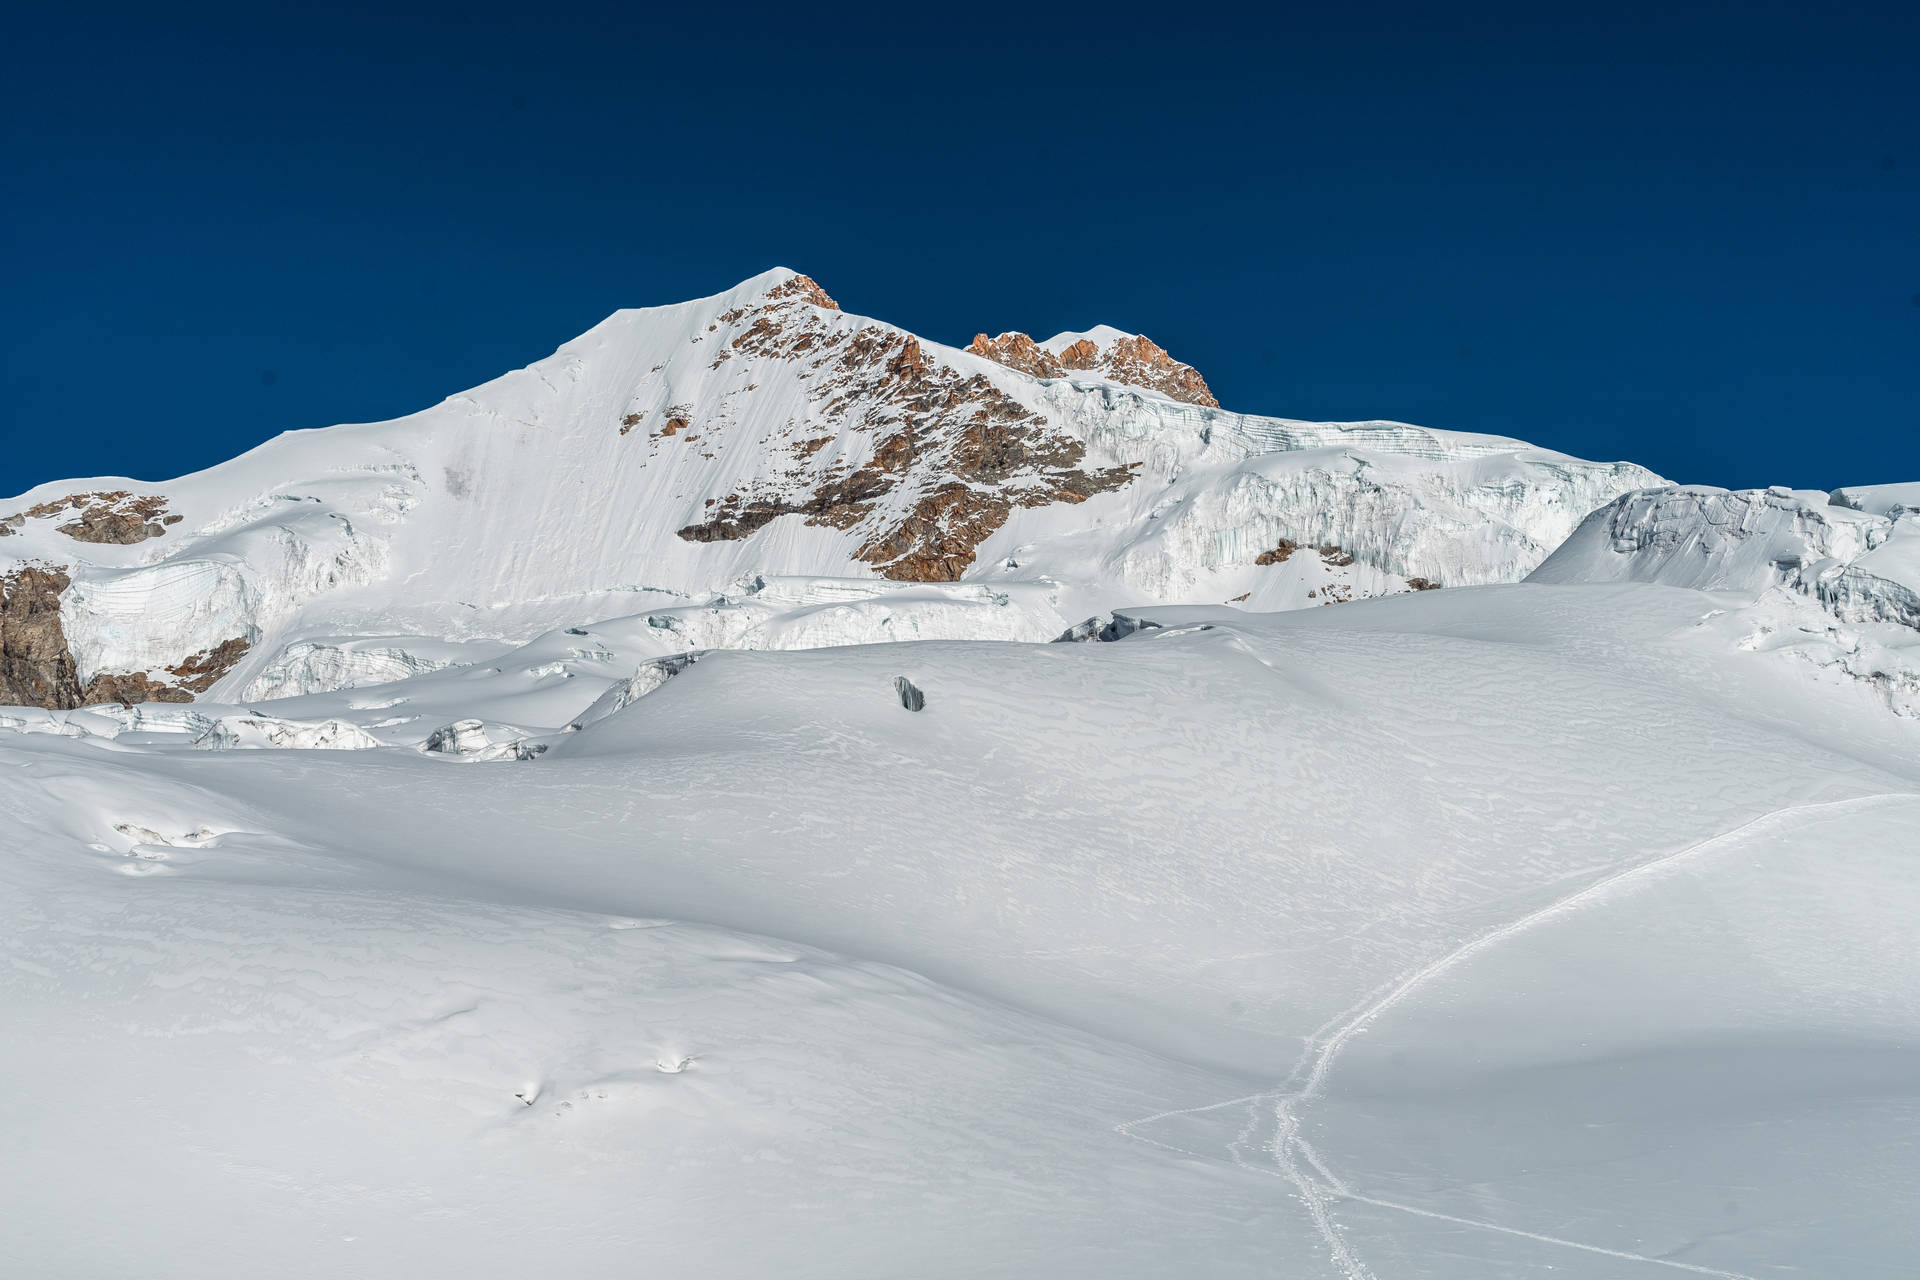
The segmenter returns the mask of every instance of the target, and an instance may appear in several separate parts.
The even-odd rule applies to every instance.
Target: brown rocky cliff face
[[[1006,521],[1014,505],[999,494],[978,490],[960,481],[951,481],[922,497],[904,521],[884,532],[857,553],[861,560],[882,565],[883,576],[904,581],[957,581],[976,558],[976,548]]]
[[[1064,368],[1076,370],[1092,370],[1100,367],[1101,358],[1099,349],[1091,340],[1082,338],[1076,341],[1065,348],[1059,355],[1059,362]]]
[[[863,539],[855,555],[889,579],[951,582],[973,563],[978,545],[1002,525],[1015,508],[1079,501],[1132,480],[1129,467],[1082,470],[1085,448],[978,374],[969,376],[929,356],[916,338],[881,325],[855,326],[814,309],[823,307],[796,279],[771,290],[762,304],[720,317],[745,327],[728,347],[738,355],[801,363],[816,419],[832,424],[837,435],[799,442],[782,450],[795,464],[785,476],[708,500],[706,519],[678,530],[678,537],[695,543],[745,538],[783,516],[800,516],[811,524],[856,531]],[[863,435],[874,438],[870,460],[854,470],[844,463],[815,461],[824,442]]]
[[[777,301],[782,299],[795,298],[826,310],[839,311],[839,306],[815,281],[804,275],[796,275],[789,280],[768,291],[766,297]]]
[[[1060,359],[1037,344],[1025,333],[1009,332],[991,340],[984,334],[976,335],[968,350],[972,353],[1038,378],[1060,377],[1064,367],[1086,367],[1082,366],[1064,366]]]
[[[1201,376],[1194,368],[1174,360],[1165,350],[1143,336],[1123,337],[1103,352],[1090,339],[1078,339],[1056,355],[1037,344],[1025,333],[1009,332],[992,339],[981,333],[967,349],[972,353],[1038,378],[1060,377],[1067,371],[1092,371],[1124,384],[1157,392],[1173,399],[1206,407],[1220,407]]]
[[[134,515],[105,508],[93,508],[82,513],[78,519],[58,527],[58,531],[78,541],[90,543],[128,545],[163,535],[165,530],[160,524],[146,521]]]
[[[1105,354],[1103,362],[1107,376],[1125,384],[1155,390],[1173,399],[1206,407],[1220,407],[1201,375],[1190,366],[1173,360],[1167,352],[1143,335],[1118,340],[1111,351]]]
[[[190,702],[224,676],[248,652],[250,641],[240,636],[187,658],[166,670],[172,681],[141,673],[98,673],[84,687],[80,685],[76,667],[60,615],[60,595],[71,583],[64,569],[27,565],[0,577],[0,705],[34,706],[57,710],[107,703]]]
[[[121,674],[101,673],[96,675],[82,694],[82,704],[93,705],[114,702],[129,705],[147,702],[187,703],[209,689],[249,651],[250,643],[245,637],[236,637],[208,650],[190,656],[165,670],[174,682],[154,678],[145,672]]]
[[[60,616],[59,597],[71,581],[61,569],[26,566],[0,578],[0,704],[64,709],[81,705],[82,693]]]

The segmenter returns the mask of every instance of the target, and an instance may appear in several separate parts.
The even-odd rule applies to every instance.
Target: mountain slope
[[[161,485],[104,477],[43,485],[0,507],[0,700],[46,705],[188,697],[249,687],[297,646],[340,637],[378,638],[395,653],[472,640],[520,642],[557,625],[738,596],[757,580],[784,577],[975,583],[1044,600],[1015,630],[1033,640],[1116,604],[1242,600],[1251,608],[1294,607],[1432,585],[1514,580],[1532,568],[1596,505],[1659,480],[1631,464],[1592,464],[1509,440],[1382,423],[1318,424],[1237,415],[1115,380],[1130,377],[1179,390],[1188,373],[1145,340],[1102,329],[1049,344],[1093,347],[1087,365],[1043,378],[840,311],[814,282],[781,269],[694,303],[619,313],[535,364],[400,420],[286,434],[226,464]]]

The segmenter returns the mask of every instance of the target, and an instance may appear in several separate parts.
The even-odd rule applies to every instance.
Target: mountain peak
[[[831,297],[810,277],[784,268],[778,268],[773,274],[783,277],[763,294],[766,298],[777,300],[789,298],[796,298],[827,310],[840,311],[839,304]]]
[[[1143,336],[1103,327],[1037,342],[1027,334],[982,335],[965,354],[844,310],[810,277],[775,267],[708,298],[619,312],[542,359],[398,420],[286,434],[228,463],[160,485],[98,479],[52,482],[0,506],[0,702],[139,701],[333,680],[333,668],[391,669],[392,654],[340,657],[339,636],[406,636],[389,646],[407,662],[440,662],[433,645],[530,639],[539,630],[671,601],[733,600],[741,581],[832,577],[912,634],[981,626],[1001,638],[1047,638],[1094,609],[1138,601],[1234,600],[1251,608],[1297,607],[1403,590],[1421,580],[1449,585],[1516,579],[1535,567],[1589,509],[1659,479],[1640,469],[1559,458],[1538,465],[1524,443],[1379,423],[1317,424],[1192,411],[1217,404],[1198,374]],[[994,600],[1041,602],[983,615],[896,590],[967,582]],[[731,627],[731,603],[705,626]]]
[[[1116,382],[1188,403],[1215,408],[1220,405],[1197,370],[1176,360],[1151,339],[1102,325],[1083,333],[1061,333],[1040,344],[1024,333],[1010,330],[994,338],[978,333],[968,351],[1037,378],[1059,378],[1072,371],[1092,372]]]

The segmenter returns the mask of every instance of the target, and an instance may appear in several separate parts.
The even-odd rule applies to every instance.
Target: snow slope
[[[1830,679],[1866,683],[1900,714],[1920,715],[1920,484],[1847,487],[1828,494],[1779,488],[1743,492],[1690,486],[1627,494],[1595,512],[1530,578],[1540,582],[1649,582],[1719,591],[1728,597],[1728,612],[1715,625],[1739,648],[1776,650],[1811,665]]]
[[[732,1275],[1206,1275],[1403,1276],[1905,1274],[1919,1244],[1903,1210],[1920,1132],[1920,989],[1902,924],[1920,904],[1920,865],[1906,855],[1920,787],[1920,738],[1861,689],[1823,687],[1766,654],[1731,651],[1713,627],[1721,596],[1655,585],[1524,585],[1451,590],[1266,615],[1217,606],[1130,610],[1140,629],[1114,644],[931,642],[703,655],[596,718],[579,714],[611,681],[528,674],[565,644],[632,657],[640,632],[543,638],[531,653],[272,706],[368,726],[421,704],[496,724],[575,721],[527,759],[460,760],[406,738],[360,751],[216,750],[191,731],[104,727],[100,710],[41,714],[88,734],[0,733],[5,937],[7,1197],[35,1227],[0,1245],[15,1272],[203,1274],[205,1229],[245,1268],[292,1275],[630,1274],[637,1265]],[[239,715],[209,701],[151,716]]]
[[[1534,574],[1538,581],[1651,581],[1758,595],[1775,586],[1810,596],[1844,622],[1893,622],[1912,628],[1920,623],[1920,486],[1903,485],[1838,490],[1832,495],[1776,489],[1737,492],[1694,486],[1627,494],[1598,511]]]
[[[0,506],[0,579],[36,563],[67,575],[57,606],[81,690],[98,676],[136,673],[181,688],[175,668],[227,646],[219,694],[262,696],[315,646],[357,637],[380,670],[415,669],[447,642],[522,642],[555,627],[664,607],[704,607],[761,578],[854,579],[843,591],[890,594],[911,635],[1007,637],[1005,617],[953,608],[901,581],[959,579],[1044,603],[1048,626],[1120,604],[1240,600],[1267,610],[1404,590],[1412,577],[1450,586],[1517,579],[1540,562],[1590,509],[1658,479],[1636,465],[1588,463],[1514,441],[1383,423],[1316,424],[1243,416],[1120,384],[1108,367],[1043,379],[839,310],[809,279],[776,269],[706,300],[618,313],[535,364],[396,421],[288,433],[214,469],[158,485],[111,477],[50,482]],[[287,687],[316,689],[325,671],[364,680],[369,660],[325,657]],[[1261,565],[1283,542],[1334,551]],[[76,541],[88,521],[138,541]]]

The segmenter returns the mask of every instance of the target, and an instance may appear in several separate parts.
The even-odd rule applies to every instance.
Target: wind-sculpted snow
[[[1866,683],[1902,714],[1920,714],[1920,485],[1884,485],[1835,490],[1832,495],[1783,489],[1730,491],[1697,486],[1628,494],[1590,516],[1577,533],[1532,575],[1534,581],[1557,583],[1639,581],[1725,592],[1738,599],[1733,617],[1717,625],[1742,649],[1778,651],[1809,661],[1823,673]]]
[[[1820,599],[1847,621],[1883,620],[1920,625],[1920,531],[1920,524],[1894,503],[1899,519],[1832,500],[1826,495],[1781,489],[1738,491],[1691,486],[1627,494],[1600,510],[1535,575],[1538,581],[1645,581],[1757,595],[1769,587],[1780,586]],[[1857,585],[1874,577],[1885,584],[1877,589]],[[1850,578],[1857,584],[1851,591],[1839,585]]]
[[[1867,512],[1890,519],[1896,519],[1905,514],[1920,513],[1920,481],[1916,483],[1850,486],[1834,490],[1829,496],[1830,502],[1834,505]]]
[[[1111,644],[927,643],[657,654],[649,615],[552,631],[518,650],[380,685],[276,700],[271,714],[225,704],[21,713],[0,721],[0,912],[8,1195],[24,1224],[0,1245],[10,1270],[201,1274],[205,1248],[180,1228],[218,1205],[224,1253],[263,1274],[473,1275],[512,1265],[573,1274],[621,1274],[636,1255],[706,1274],[1381,1276],[1900,1274],[1917,1243],[1903,1205],[1914,1142],[1915,1000],[1898,923],[1920,907],[1920,881],[1902,852],[1920,787],[1920,739],[1869,700],[1727,643],[1723,596],[1650,585],[1460,587],[1266,616],[1216,605],[1123,610]],[[817,600],[831,584],[766,582],[758,589]]]
[[[466,651],[475,648],[491,653],[501,646],[452,644],[421,637],[340,637],[297,642],[284,648],[247,686],[241,697],[248,702],[337,691],[390,682],[475,661]]]
[[[214,696],[282,697],[402,674],[437,644],[521,644],[553,628],[665,606],[698,607],[753,577],[963,581],[1014,600],[1011,610],[863,605],[840,619],[735,615],[699,645],[817,629],[820,637],[1043,639],[1090,612],[1138,603],[1238,601],[1250,609],[1294,608],[1402,591],[1416,578],[1448,587],[1522,577],[1594,506],[1659,479],[1638,466],[1583,462],[1515,441],[1378,422],[1321,424],[1244,416],[1162,394],[1154,380],[1193,375],[1135,336],[1094,329],[1103,363],[1045,378],[842,311],[805,277],[774,270],[709,299],[616,314],[536,363],[396,421],[287,433],[224,465],[157,486],[107,478],[47,483],[8,504],[0,578],[30,564],[67,577],[59,613],[74,679],[13,681],[56,705],[73,705],[96,676],[163,675],[191,655],[243,640],[249,649]],[[134,495],[161,535],[81,543],[62,530],[75,500]],[[1269,571],[1254,560],[1283,539],[1352,556],[1352,573],[1312,574],[1306,561]],[[134,697],[139,683],[110,680],[104,689]]]

